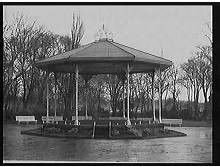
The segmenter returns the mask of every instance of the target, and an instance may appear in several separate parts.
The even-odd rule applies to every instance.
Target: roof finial
[[[97,42],[98,41],[105,41],[103,40],[113,41],[112,38],[113,35],[112,32],[111,32],[107,29],[106,29],[104,24],[103,24],[101,29],[99,29],[95,36]]]

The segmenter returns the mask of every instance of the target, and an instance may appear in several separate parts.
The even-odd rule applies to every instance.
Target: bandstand
[[[43,123],[42,127],[33,130],[21,131],[22,134],[35,135],[49,137],[79,138],[108,139],[145,139],[163,137],[169,137],[186,136],[186,134],[172,130],[165,129],[161,117],[161,107],[160,96],[159,99],[159,117],[157,122],[155,110],[154,91],[154,75],[157,70],[159,74],[159,82],[161,77],[161,72],[173,64],[171,61],[121,44],[115,42],[111,39],[105,38],[100,38],[99,40],[82,46],[64,53],[58,54],[39,61],[35,65],[39,68],[47,72],[47,110],[46,123]],[[98,74],[105,74],[126,75],[127,83],[127,116],[122,124],[118,125],[121,123],[113,120],[107,120],[108,122],[103,125],[96,125],[96,121],[100,123],[101,120],[89,120],[92,121],[89,125],[84,122],[84,124],[80,124],[79,118],[78,101],[78,96],[79,92],[78,89],[79,75],[83,75],[86,83],[88,82],[92,75],[96,75]],[[50,123],[49,118],[49,87],[48,78],[50,72],[59,73],[75,73],[75,116],[74,123],[63,123],[62,121],[60,123]],[[130,110],[129,103],[129,76],[134,73],[152,73],[152,87],[153,117],[150,121],[141,123],[141,120],[138,125],[137,122],[132,123],[129,114]],[[123,91],[123,117],[125,114],[125,91]],[[159,97],[161,89],[160,84],[159,84]]]
[[[154,83],[154,74],[157,69],[159,73],[167,68],[173,64],[172,62],[166,59],[132,48],[115,42],[111,39],[106,38],[102,38],[96,41],[82,46],[76,49],[71,50],[67,52],[59,54],[39,61],[35,64],[37,67],[47,71],[47,77],[51,72],[58,73],[75,73],[75,120],[74,124],[79,126],[78,114],[78,82],[80,74],[86,75],[109,74],[126,74],[127,84],[127,117],[126,119],[127,125],[131,125],[129,114],[129,75],[132,75],[134,73],[153,73],[152,78],[152,86],[153,108],[153,121],[157,120],[156,119],[155,108],[154,95],[154,91],[153,87]],[[49,117],[49,84],[47,78],[47,118]],[[159,101],[159,121],[161,124],[161,104]],[[159,83],[159,92],[161,91]],[[159,82],[160,80],[160,74],[159,76]]]

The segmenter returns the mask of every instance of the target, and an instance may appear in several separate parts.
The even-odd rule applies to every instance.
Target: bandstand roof
[[[79,72],[81,74],[111,74],[124,73],[126,65],[126,62],[130,64],[131,69],[130,73],[149,72],[153,71],[154,69],[159,67],[163,70],[174,64],[169,60],[141,51],[118,43],[117,43],[107,39],[100,39],[99,41],[93,42],[67,52],[59,54],[53,56],[39,61],[34,64],[39,68],[53,72],[62,72],[66,73],[75,71],[75,64],[78,64]]]

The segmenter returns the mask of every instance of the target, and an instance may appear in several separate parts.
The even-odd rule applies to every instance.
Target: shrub
[[[170,131],[166,129],[159,129],[159,132],[164,134],[168,134]]]
[[[113,129],[112,131],[112,135],[115,136],[121,135],[120,134],[120,133],[117,129]]]
[[[147,135],[148,136],[152,134],[151,130],[149,128],[145,128],[143,131],[144,135]]]
[[[50,133],[58,133],[62,130],[59,129],[61,128],[52,127],[44,129],[45,132]]]
[[[138,137],[142,137],[142,132],[138,130],[133,127],[129,127],[128,130],[128,134],[133,134]]]
[[[78,128],[76,127],[71,128],[69,131],[68,129],[68,133],[73,133],[74,134],[78,133]]]

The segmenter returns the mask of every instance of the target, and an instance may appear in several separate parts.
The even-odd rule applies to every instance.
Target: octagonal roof
[[[62,72],[66,73],[75,71],[75,65],[78,64],[80,74],[111,74],[124,73],[125,71],[126,63],[129,63],[131,68],[131,73],[150,72],[159,67],[163,70],[167,68],[173,64],[170,60],[165,59],[133,48],[114,42],[105,38],[95,42],[90,43],[64,53],[58,54],[45,59],[39,61],[34,64],[39,68],[53,72]]]

